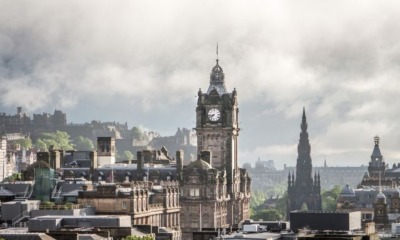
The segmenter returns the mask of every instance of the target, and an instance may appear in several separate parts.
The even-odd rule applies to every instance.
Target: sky
[[[108,1],[0,0],[0,112],[15,114],[19,105],[29,114],[47,112],[52,114],[56,108],[66,113],[68,122],[79,123],[89,122],[93,120],[127,122],[129,127],[137,126],[159,132],[162,136],[174,135],[178,127],[194,128],[197,89],[208,90],[210,71],[215,64],[217,42],[219,46],[219,62],[225,74],[226,88],[230,91],[237,88],[240,113],[239,159],[241,163],[273,159],[277,168],[296,163],[302,108],[306,109],[313,166],[322,166],[325,160],[329,166],[356,166],[367,165],[374,145],[374,135],[381,138],[380,147],[386,162],[391,165],[400,161],[400,99],[400,2],[363,0],[345,1],[272,1],[200,0],[138,1],[132,0]]]

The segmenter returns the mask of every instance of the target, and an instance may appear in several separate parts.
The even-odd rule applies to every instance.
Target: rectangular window
[[[127,205],[126,201],[122,201],[122,207],[121,205],[122,209],[127,209]]]
[[[199,189],[197,188],[191,188],[190,190],[190,194],[188,195],[195,197],[199,196]]]

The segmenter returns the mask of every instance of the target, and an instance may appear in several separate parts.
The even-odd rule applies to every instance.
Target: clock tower
[[[380,229],[387,227],[389,227],[388,213],[387,208],[386,196],[383,194],[381,188],[380,188],[379,192],[376,197],[374,205],[374,221],[375,223],[377,228]]]
[[[206,93],[199,89],[198,94],[198,100],[196,110],[196,127],[198,156],[203,151],[212,151],[212,156],[210,160],[210,165],[215,169],[226,171],[228,193],[238,192],[236,185],[235,175],[239,174],[237,151],[239,130],[238,119],[238,105],[236,88],[230,94],[225,87],[224,74],[217,58],[216,64],[212,69],[210,76],[210,84]]]

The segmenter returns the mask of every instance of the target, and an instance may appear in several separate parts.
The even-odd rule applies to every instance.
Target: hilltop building
[[[288,187],[287,210],[287,217],[290,217],[290,212],[296,210],[300,210],[304,207],[309,210],[322,210],[320,177],[319,173],[314,173],[314,180],[312,177],[312,163],[310,154],[311,148],[309,141],[307,129],[308,125],[306,119],[305,109],[303,107],[303,114],[302,118],[300,138],[298,146],[298,155],[296,169],[296,173],[289,173],[288,178]]]

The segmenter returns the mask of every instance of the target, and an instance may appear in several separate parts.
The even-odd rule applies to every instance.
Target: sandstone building
[[[250,190],[251,181],[245,169],[238,168],[238,140],[239,132],[237,91],[228,92],[225,86],[224,73],[217,58],[216,64],[211,71],[210,82],[207,92],[198,91],[198,100],[196,110],[196,126],[198,159],[184,168],[177,162],[178,174],[181,185],[181,198],[182,212],[181,223],[182,235],[184,239],[192,239],[191,233],[206,228],[224,228],[230,226],[237,227],[240,222],[249,218]]]

